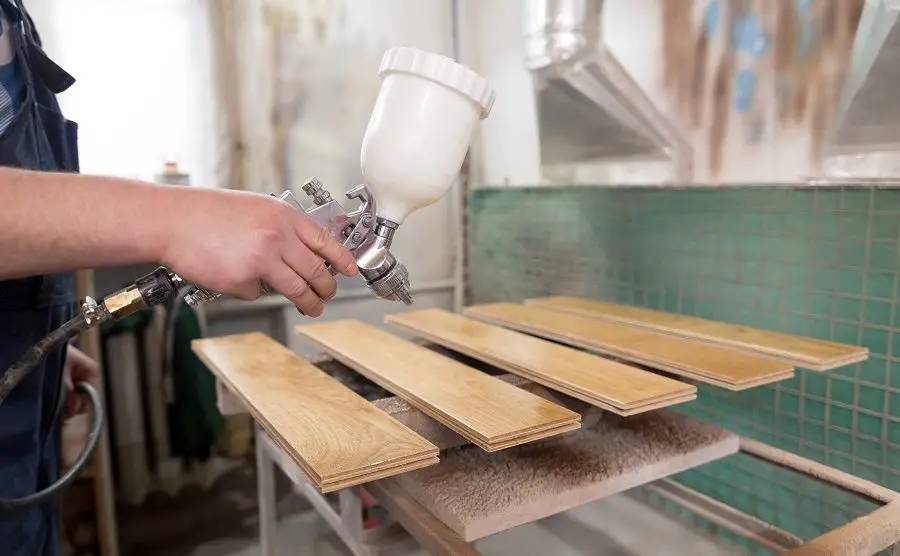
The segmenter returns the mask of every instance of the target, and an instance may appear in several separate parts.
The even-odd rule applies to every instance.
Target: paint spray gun
[[[409,214],[436,202],[446,195],[460,170],[478,121],[488,116],[494,102],[494,92],[482,77],[447,57],[407,47],[398,47],[385,52],[379,71],[381,86],[362,144],[360,162],[365,183],[346,192],[347,199],[359,201],[359,207],[349,211],[333,198],[318,179],[313,178],[301,187],[314,206],[305,208],[289,190],[279,197],[303,211],[350,251],[367,285],[378,298],[412,304],[407,268],[390,251],[393,236]],[[190,306],[197,306],[220,295],[184,282],[176,273],[162,266],[119,291],[105,297],[101,302],[89,298],[81,305],[81,313],[37,343],[16,363],[0,376],[0,405],[14,387],[51,352],[78,334],[104,321],[121,319],[141,309],[165,303],[189,287],[184,299]],[[103,413],[98,393],[88,383],[78,383],[75,387],[88,395],[92,402],[94,418],[84,448],[70,469],[53,485],[29,497],[13,500],[0,499],[0,511],[40,504],[55,496],[74,479],[87,464],[101,432]]]
[[[412,304],[407,268],[389,252],[394,235],[409,213],[437,202],[447,193],[460,169],[478,120],[488,117],[495,95],[485,80],[467,68],[446,57],[406,47],[391,49],[384,55],[379,72],[383,82],[362,143],[361,168],[365,183],[346,192],[347,198],[360,200],[359,208],[348,212],[331,196],[318,179],[312,178],[301,188],[315,205],[307,210],[289,190],[279,197],[292,204],[326,229],[351,252],[367,285],[378,298]],[[218,295],[199,288],[185,298],[190,305],[197,305]]]

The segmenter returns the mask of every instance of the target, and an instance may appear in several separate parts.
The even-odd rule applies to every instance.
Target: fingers
[[[71,376],[67,374],[63,379],[64,405],[64,413],[67,419],[77,414],[76,412],[77,406],[77,395],[74,389],[74,384]]]
[[[283,260],[291,269],[308,283],[320,298],[327,301],[334,297],[337,291],[337,283],[327,268],[324,260],[313,252],[303,244],[299,242],[286,249],[283,255]]]
[[[85,396],[72,393],[66,398],[65,407],[65,417],[70,418],[81,414],[86,413],[89,402]]]
[[[308,283],[286,263],[283,262],[266,276],[266,282],[276,290],[287,298],[305,314],[312,317],[318,317],[324,312],[324,302]]]
[[[355,276],[358,271],[353,258],[349,251],[329,234],[327,230],[299,211],[295,220],[295,231],[302,242],[313,252],[317,254],[330,264],[339,272],[347,276]]]

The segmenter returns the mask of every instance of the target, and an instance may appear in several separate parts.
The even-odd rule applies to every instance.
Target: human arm
[[[334,296],[337,284],[325,267],[325,261],[348,277],[357,273],[352,256],[320,226],[286,203],[264,194],[155,184],[117,178],[75,174],[35,172],[0,167],[0,273],[0,279],[69,271],[80,268],[97,268],[147,263],[162,263],[190,283],[244,299],[257,298],[261,280],[291,300],[310,317],[322,314],[322,300]]]

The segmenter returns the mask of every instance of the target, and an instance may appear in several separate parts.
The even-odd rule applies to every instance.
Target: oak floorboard
[[[578,429],[581,418],[579,414],[461,363],[374,326],[352,319],[297,326],[297,331],[326,351],[330,356],[400,397],[486,451],[493,451]]]
[[[464,314],[475,319],[539,336],[570,345],[608,354],[628,361],[732,390],[742,390],[793,377],[794,372],[790,364],[774,359],[745,353],[728,348],[701,343],[662,333],[645,330],[630,326],[605,322],[587,317],[531,305],[511,303],[494,303],[464,308]]]
[[[628,415],[696,399],[696,386],[568,347],[440,309],[427,309],[387,315],[385,322],[420,336],[427,340],[508,371],[596,406],[624,415]]]
[[[568,312],[609,322],[624,324],[704,342],[726,346],[757,354],[780,359],[800,368],[819,371],[825,371],[866,360],[869,354],[868,347],[847,344],[711,320],[599,300],[565,296],[554,296],[526,300],[524,304]]]
[[[217,378],[246,405],[249,411],[278,445],[290,455],[320,491],[327,492],[438,463],[438,448],[409,429],[339,382],[266,335],[255,332],[251,333],[194,340],[191,348]]]

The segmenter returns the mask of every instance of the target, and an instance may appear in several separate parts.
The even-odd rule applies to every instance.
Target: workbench
[[[281,470],[355,556],[375,555],[415,540],[430,554],[447,556],[478,555],[474,540],[641,486],[660,497],[674,502],[736,535],[775,552],[793,554],[873,554],[888,548],[900,556],[900,494],[868,481],[667,410],[653,412],[642,418],[664,422],[664,431],[639,451],[629,452],[622,439],[649,424],[607,414],[587,404],[513,375],[497,375],[502,379],[582,413],[584,429],[565,436],[491,454],[479,450],[453,432],[397,397],[390,396],[334,360],[325,357],[314,360],[317,366],[363,395],[384,411],[441,448],[441,464],[324,495],[316,489],[294,460],[274,442],[261,425],[255,425],[261,556],[276,556],[275,471]],[[804,540],[671,480],[671,475],[736,453],[740,452],[844,490],[879,504],[878,510],[811,540]],[[567,452],[564,457],[601,458],[588,478],[597,484],[585,483],[567,491],[565,476],[578,483],[578,470],[557,473],[557,483],[552,483],[554,473],[541,458],[578,445],[577,434],[595,434],[618,449],[585,453]],[[529,484],[525,496],[494,496],[510,486],[503,481],[523,481],[523,476],[537,477],[531,463],[552,481],[542,489]],[[371,495],[389,515],[387,521],[370,530],[363,527],[363,499]],[[224,414],[245,413],[240,401],[220,384],[219,405]],[[437,493],[429,480],[449,466],[450,471],[445,474],[446,491]],[[498,517],[483,509],[490,496],[504,499],[497,509],[505,511]],[[666,437],[684,445],[665,452]],[[509,469],[518,467],[521,477],[507,477]],[[481,487],[487,479],[491,488]],[[472,515],[460,515],[474,508]],[[467,499],[482,497],[474,503]]]

